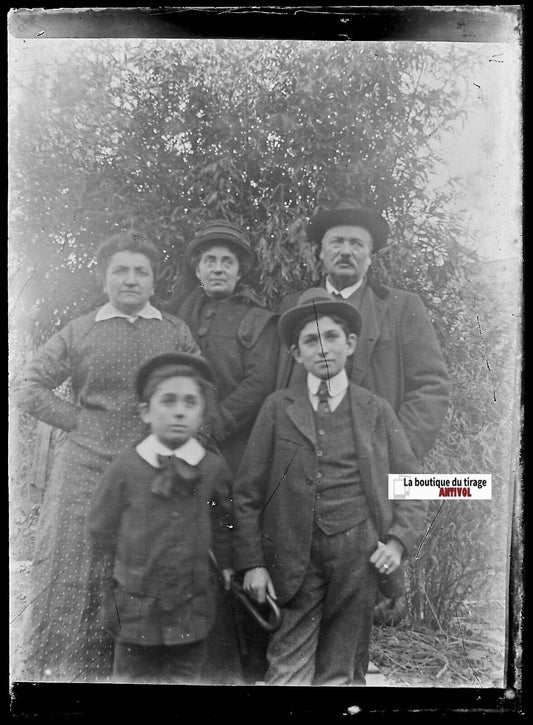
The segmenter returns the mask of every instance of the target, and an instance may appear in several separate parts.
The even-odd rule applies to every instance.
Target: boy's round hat
[[[361,316],[353,305],[342,300],[335,299],[323,288],[315,287],[304,291],[300,296],[296,305],[285,312],[281,315],[277,325],[278,335],[282,342],[290,347],[293,329],[301,320],[314,316],[335,315],[343,318],[347,324],[350,332],[359,335],[361,328]]]
[[[195,234],[185,250],[185,259],[188,265],[192,268],[192,258],[195,252],[200,248],[209,244],[214,245],[219,244],[237,248],[237,252],[243,259],[247,271],[253,267],[256,261],[256,256],[255,252],[252,248],[248,237],[239,227],[225,220],[214,220],[203,225]]]
[[[143,393],[148,380],[151,374],[156,370],[162,367],[171,366],[187,366],[191,367],[197,371],[200,377],[210,383],[214,383],[214,377],[212,369],[208,362],[203,357],[187,353],[169,352],[157,355],[149,359],[141,365],[136,374],[134,382],[137,395],[139,399],[142,399]]]
[[[375,210],[363,207],[358,201],[340,201],[334,208],[327,210],[320,207],[312,217],[307,227],[307,236],[309,241],[320,244],[327,230],[335,226],[352,225],[363,227],[369,231],[372,236],[373,244],[373,252],[386,246],[389,229],[387,221]]]

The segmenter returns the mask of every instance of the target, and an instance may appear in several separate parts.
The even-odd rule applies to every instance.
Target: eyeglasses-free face
[[[238,281],[241,277],[239,260],[236,254],[227,247],[219,245],[209,247],[209,248],[203,251],[197,266],[196,275],[199,280],[201,285],[208,296],[216,298],[224,298],[230,296],[234,291]]]
[[[329,228],[324,235],[319,257],[322,261],[324,269],[331,283],[339,290],[354,284],[365,276],[371,263],[372,243],[372,237],[369,231],[363,227],[348,225]]]
[[[144,307],[154,292],[154,276],[150,260],[144,254],[126,251],[120,251],[111,256],[106,270],[104,282],[104,290],[107,294],[110,302],[115,308],[127,314],[134,314]]]
[[[356,336],[352,332],[348,336],[341,325],[328,316],[322,316],[316,320],[312,320],[303,327],[299,335],[298,346],[293,345],[291,351],[297,362],[303,364],[306,370],[321,379],[328,379],[333,377],[344,369],[348,357],[355,351],[356,343]]]
[[[172,450],[179,447],[198,434],[204,417],[205,401],[203,393],[198,383],[193,378],[182,376],[175,376],[163,380],[156,388],[149,401],[140,405],[140,412],[143,422],[149,425],[152,432],[158,440]]]

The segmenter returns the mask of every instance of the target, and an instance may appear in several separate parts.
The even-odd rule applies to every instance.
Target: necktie
[[[175,456],[157,455],[160,471],[154,478],[150,489],[152,493],[168,498],[173,492],[183,495],[191,496],[195,494],[196,490],[196,485],[200,479],[198,468],[191,465],[185,461]]]
[[[330,414],[331,410],[329,404],[329,397],[328,385],[326,381],[322,380],[320,383],[317,393],[318,399],[319,400],[318,405],[317,411],[318,415],[322,417]]]

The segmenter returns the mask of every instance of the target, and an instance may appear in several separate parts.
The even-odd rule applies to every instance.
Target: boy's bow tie
[[[185,461],[173,455],[158,455],[157,458],[161,470],[155,477],[151,486],[151,491],[156,494],[169,498],[173,490],[177,493],[188,495],[193,495],[196,491],[196,486],[200,478],[198,468],[189,464]]]

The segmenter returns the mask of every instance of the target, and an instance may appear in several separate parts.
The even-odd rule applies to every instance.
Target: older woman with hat
[[[447,371],[438,341],[421,299],[413,293],[379,284],[369,278],[368,273],[374,254],[387,245],[389,230],[387,221],[375,210],[363,207],[356,202],[343,201],[332,209],[321,209],[312,217],[307,230],[308,240],[317,245],[324,272],[323,286],[331,294],[352,304],[362,315],[362,328],[356,351],[348,365],[347,371],[351,381],[381,396],[391,404],[403,427],[415,455],[420,461],[434,444],[447,411],[450,387]],[[280,389],[293,384],[301,373],[294,364],[289,351],[285,346],[281,351],[277,385]],[[297,293],[288,296],[282,301],[280,313],[293,306],[297,298]]]
[[[224,220],[215,220],[201,227],[186,248],[185,257],[187,264],[198,280],[198,285],[180,306],[178,314],[189,326],[204,356],[214,368],[220,416],[212,421],[212,435],[233,471],[237,471],[251,427],[263,401],[275,387],[276,366],[279,348],[274,317],[257,296],[242,280],[256,262],[256,257],[246,234],[237,226]]]
[[[140,438],[144,426],[138,417],[133,378],[138,366],[155,354],[172,351],[199,354],[199,350],[186,324],[174,316],[156,309],[150,302],[160,259],[159,251],[152,243],[137,233],[130,231],[112,236],[98,248],[97,259],[107,303],[91,312],[73,320],[51,337],[28,365],[13,391],[13,402],[38,419],[67,433],[55,457],[49,483],[40,509],[32,572],[32,590],[26,624],[27,651],[26,655],[27,679],[62,681],[85,681],[104,680],[111,670],[112,643],[98,618],[100,582],[104,564],[93,556],[86,528],[86,521],[93,492],[102,472],[117,454]],[[71,398],[56,394],[56,389],[66,381],[70,382]]]

